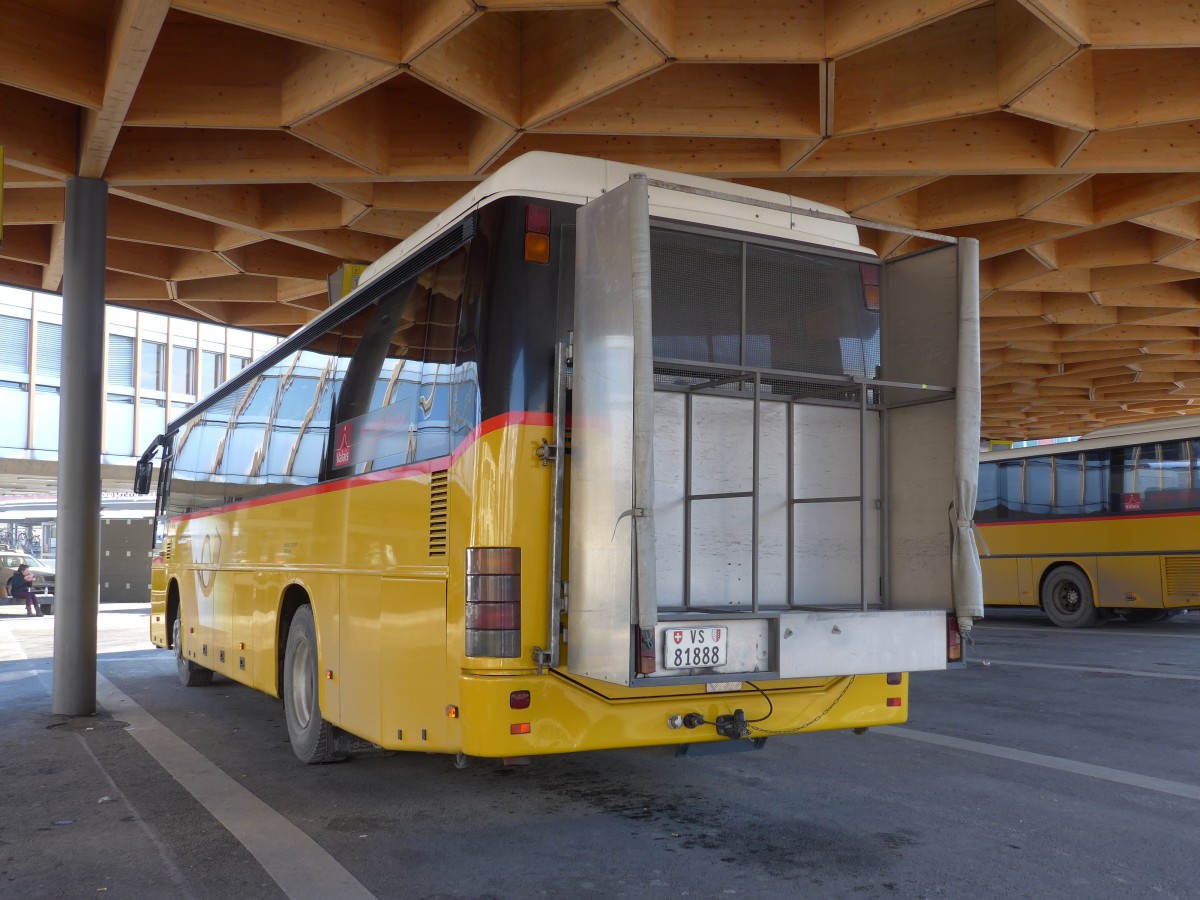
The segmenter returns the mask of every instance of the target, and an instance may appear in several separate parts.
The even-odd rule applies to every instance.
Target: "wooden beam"
[[[639,78],[664,65],[666,60],[656,46],[625,26],[617,17],[608,12],[566,11],[551,16],[522,14],[521,89],[521,111],[518,126],[533,128]]]
[[[1064,44],[1058,44],[1056,48],[1065,51],[1064,58],[1055,63],[1042,77],[1019,90],[1013,85],[1014,94],[1008,95],[1003,105],[1010,111],[1022,116],[1087,133],[1096,129],[1095,88],[1092,70],[1092,56],[1089,52],[1076,51]]]
[[[51,258],[51,248],[52,230],[55,226],[47,224],[12,226],[5,229],[3,243],[0,247],[0,256],[10,259],[33,263],[40,266],[48,265]]]
[[[231,274],[223,276],[202,278],[182,282],[176,286],[178,299],[191,302],[208,300],[225,302],[231,304],[242,304],[275,303],[277,299],[276,283],[273,278],[250,274]]]
[[[175,13],[165,23],[125,120],[132,125],[228,128],[277,128],[282,122],[280,85],[292,45],[284,39],[218,22]]]
[[[1134,222],[1162,232],[1175,235],[1192,240],[1200,239],[1200,202],[1161,210],[1132,218]]]
[[[921,188],[916,194],[919,198],[920,227],[927,230],[936,230],[982,222],[1007,220],[1015,217],[1017,213],[1016,191],[1013,176],[949,176]]]
[[[1174,0],[1139,0],[1135,3],[1091,3],[1088,32],[1093,46],[1097,48],[1124,48],[1173,47],[1200,44],[1200,18],[1194,6]]]
[[[82,118],[78,172],[81,177],[102,178],[108,160],[156,42],[170,6],[169,0],[117,0],[112,10],[107,43],[107,60],[102,103],[100,110],[85,109]]]
[[[119,303],[132,301],[153,300],[166,301],[170,299],[167,285],[164,280],[141,276],[109,269],[105,274],[105,301]]]
[[[1080,45],[1092,44],[1088,16],[1088,0],[1021,0],[1023,5],[1049,25],[1059,31],[1065,39]]]
[[[1195,202],[1200,201],[1200,175],[1192,173],[1170,173],[1166,174],[1101,174],[1093,177],[1094,220],[1099,223],[1114,222]]]
[[[139,186],[113,189],[112,196],[126,196],[139,202],[188,215],[220,225],[229,226],[244,231],[261,232],[266,213],[261,189],[253,185],[230,185],[210,184],[190,186]]]
[[[1071,236],[1066,236],[1056,241],[1056,255],[1058,267],[1070,268],[1136,265],[1152,262],[1155,257],[1153,246],[1153,231],[1131,223],[1121,223]]]
[[[431,219],[432,215],[428,213],[396,210],[385,210],[372,208],[356,219],[352,226],[354,230],[400,239],[406,238]]]
[[[269,240],[225,251],[222,256],[233,264],[241,273],[316,280],[323,280],[343,262],[340,258],[315,252],[276,241]]]
[[[646,39],[656,46],[665,57],[678,58],[676,47],[676,0],[620,0],[613,7],[615,13],[621,17],[629,27],[635,29]]]
[[[51,235],[49,244],[50,258],[43,268],[41,290],[56,294],[61,293],[65,258],[65,228],[63,224],[56,223],[50,226],[51,230]]]
[[[331,109],[362,93],[388,81],[401,71],[397,66],[354,54],[293,44],[286,59],[280,87],[280,117],[284,126],[294,126]]]
[[[1200,123],[1189,123],[1158,125],[1096,133],[1090,141],[1072,160],[1072,166],[1083,170],[1125,172],[1168,172],[1193,171],[1200,167]]]
[[[934,0],[928,3],[915,0],[898,0],[882,4],[869,0],[825,0],[825,56],[839,58],[884,41],[889,41],[958,13],[984,4],[979,0]]]
[[[779,142],[769,140],[684,138],[680,137],[543,135],[530,133],[525,134],[496,160],[496,167],[527,151],[543,150],[595,157],[664,169],[723,178],[751,178],[767,173],[774,175],[779,171]]]
[[[362,0],[352,3],[344,3],[337,0],[307,0],[302,4],[282,4],[260,0],[175,0],[172,5],[178,9],[291,40],[331,49],[355,52],[387,62],[398,63],[406,59],[406,44],[402,26],[403,14],[399,5],[389,0]],[[446,6],[466,7],[465,0],[446,0]]]
[[[0,146],[4,147],[6,168],[10,161],[30,172],[66,179],[75,173],[77,124],[77,109],[58,100],[39,96],[0,84]]]
[[[999,291],[991,294],[980,303],[980,315],[986,318],[1003,317],[1016,317],[1027,318],[1042,315],[1042,296],[1041,292]]]
[[[412,70],[414,74],[484,114],[494,116],[514,127],[521,123],[521,85],[522,29],[520,16],[494,15],[481,16],[451,37],[430,47],[412,61]]]
[[[195,250],[210,251],[214,249],[214,227],[211,222],[137,202],[124,196],[112,195],[108,202],[108,236],[123,240],[144,243],[150,243]]]
[[[981,261],[980,272],[981,286],[987,289],[995,289],[1010,288],[1046,274],[1051,269],[1044,261],[1033,256],[1025,251],[1016,251]]]
[[[1194,272],[1176,269],[1161,265],[1152,264],[1148,265],[1116,266],[1095,269],[1091,274],[1092,290],[1099,292],[1137,285],[1142,286],[1177,281],[1191,280],[1196,277]]]
[[[58,2],[41,3],[7,2],[3,10],[3,25],[0,29],[0,83],[81,107],[98,108],[101,104],[104,79],[104,40],[107,10],[107,4]]]
[[[377,235],[363,233],[347,229],[336,230],[280,232],[272,236],[290,243],[322,252],[346,261],[367,262],[374,261],[396,245],[396,240]]]
[[[468,124],[466,141],[467,147],[467,168],[470,173],[477,174],[484,172],[510,147],[520,138],[520,131],[492,118],[478,116]]]
[[[1000,102],[1006,106],[1012,104],[1036,86],[1045,81],[1078,50],[1079,43],[1065,40],[1062,33],[1048,24],[1016,0],[996,0],[994,8],[994,21],[997,62],[997,91]]]
[[[1002,113],[994,113],[918,126],[901,127],[875,134],[831,138],[803,161],[797,169],[797,173],[820,172],[851,175],[944,175],[948,173],[994,174],[998,171],[1038,172],[1057,169],[1057,161],[1053,127]]]
[[[1014,218],[1005,221],[991,222],[969,226],[946,228],[947,233],[957,236],[974,237],[980,241],[980,257],[984,259],[1009,253],[1015,250],[1031,247],[1042,242],[1076,233],[1078,229],[1073,226]]]
[[[993,9],[985,7],[956,14],[838,61],[834,65],[832,136],[837,137],[996,111],[1000,108],[996,90],[996,53]]]
[[[342,204],[340,200],[328,192],[307,184],[290,184],[286,185],[265,185],[260,189],[264,213],[260,221],[262,229],[270,232],[306,229],[326,229],[340,227],[342,218]]]
[[[114,186],[171,185],[202,184],[206,182],[241,183],[281,183],[345,178],[360,179],[365,175],[363,168],[349,164],[290,135],[279,132],[191,129],[157,129],[140,128],[123,130],[111,155],[106,178]]]
[[[618,133],[742,137],[815,138],[820,137],[819,78],[818,67],[811,65],[747,64],[738,66],[676,63],[538,127],[539,132]]]
[[[1200,308],[1200,283],[1194,280],[1169,283],[1153,284],[1142,284],[1099,291],[1094,295],[1100,304],[1120,308],[1139,307],[1166,308]]]
[[[826,57],[822,4],[818,3],[798,3],[793,0],[757,0],[752,4],[727,0],[676,0],[674,7],[673,55],[680,60],[698,62],[816,62]]]
[[[62,223],[65,217],[65,188],[23,188],[5,191],[3,206],[4,225],[28,225]]]
[[[1200,118],[1200,97],[1191,87],[1200,82],[1200,49],[1191,47],[1138,50],[1097,51],[1092,54],[1094,75],[1096,80],[1096,123],[1102,129],[1120,128],[1185,121]]]
[[[391,127],[388,119],[389,93],[387,89],[375,89],[359,95],[330,109],[323,114],[292,126],[291,132],[314,146],[351,164],[377,174],[383,174],[389,168]]]

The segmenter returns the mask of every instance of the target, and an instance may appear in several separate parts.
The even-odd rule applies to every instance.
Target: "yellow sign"
[[[332,306],[354,290],[363,271],[367,268],[367,264],[357,264],[345,263],[332,273],[328,278],[329,301]]]

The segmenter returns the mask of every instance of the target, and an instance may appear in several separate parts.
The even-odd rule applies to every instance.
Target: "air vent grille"
[[[430,557],[445,557],[447,553],[448,531],[448,472],[444,470],[432,472],[430,483],[429,551]]]
[[[1168,596],[1183,595],[1195,595],[1200,594],[1200,556],[1166,557],[1166,592]]]

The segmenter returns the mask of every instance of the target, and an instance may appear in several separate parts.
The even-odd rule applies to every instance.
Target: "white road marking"
[[[873,730],[889,735],[1019,762],[1195,800],[1200,800],[1200,786],[1181,782],[1177,782],[1113,768],[1085,763],[1065,758],[1019,750],[998,745],[925,732],[901,726],[883,726]]]
[[[999,631],[1016,632],[1027,635],[1048,636],[1058,635],[1079,637],[1124,638],[1133,636],[1142,637],[1194,640],[1200,639],[1200,632],[1192,631],[1177,634],[1136,630],[1096,628],[1077,629],[1053,627],[1048,625],[1044,627],[1024,627],[981,623],[974,626],[981,630],[974,634],[986,634]]]
[[[105,678],[97,675],[98,700],[116,718],[129,723],[129,732],[177,782],[192,794],[258,861],[291,900],[326,900],[332,896],[343,900],[375,900],[374,896],[314,840],[228,775],[189,744],[168,729]]]
[[[1038,668],[1125,675],[1139,677],[1143,677],[1200,682],[1200,675],[1193,675],[1153,671],[1116,669],[1112,668],[1040,663],[998,659],[989,657],[985,659],[972,659],[971,663],[984,664],[982,663]]]

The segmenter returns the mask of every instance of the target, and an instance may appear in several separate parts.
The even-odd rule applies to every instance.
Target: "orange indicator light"
[[[548,235],[527,232],[525,236],[525,242],[524,257],[526,261],[541,263],[547,263],[549,259],[549,239]]]
[[[326,680],[332,680],[333,678],[333,674],[332,670],[326,670],[325,675]]]
[[[445,711],[447,718],[456,719],[459,717],[459,708],[455,705],[446,705]]]
[[[530,723],[519,723],[510,725],[510,734],[514,735],[527,734],[531,733],[531,727]]]
[[[902,704],[902,699],[899,697],[891,697],[887,699],[886,703],[888,707],[900,707]]]

